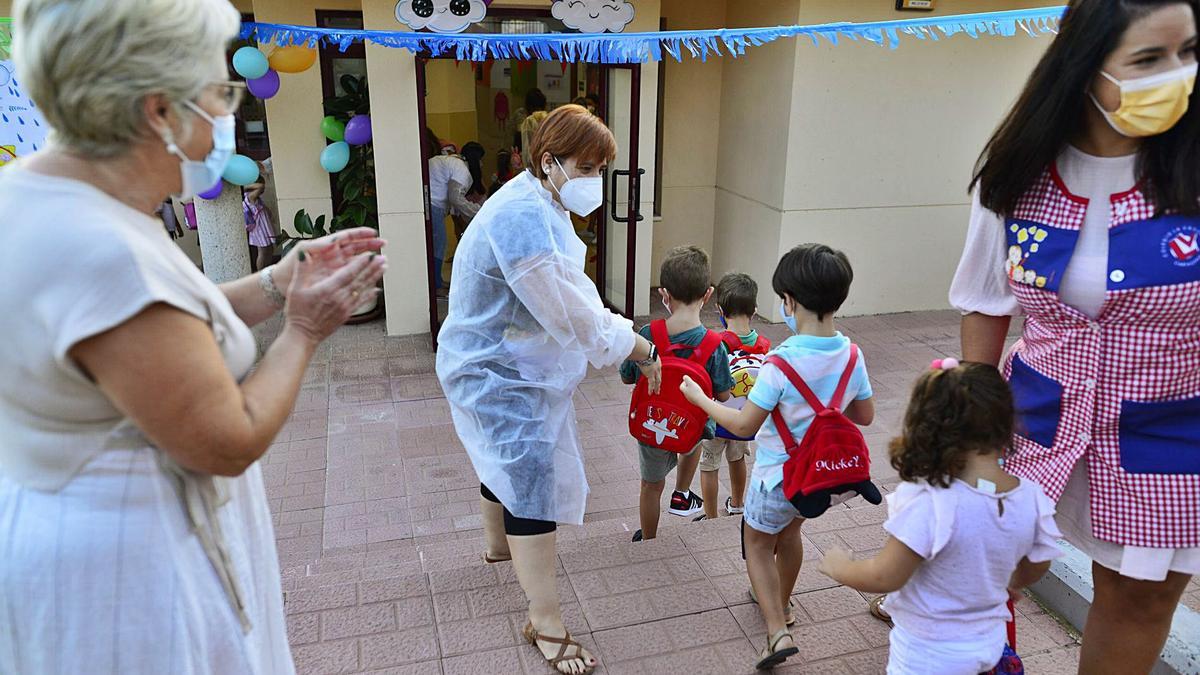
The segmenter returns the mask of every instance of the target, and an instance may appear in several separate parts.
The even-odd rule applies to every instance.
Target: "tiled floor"
[[[427,337],[387,338],[380,323],[343,328],[319,350],[293,416],[263,461],[282,565],[291,644],[300,673],[368,672],[401,675],[553,672],[521,638],[523,596],[510,564],[483,565],[477,479],[450,423],[449,409],[433,373],[434,360]],[[737,518],[694,523],[665,513],[659,539],[634,545],[628,539],[637,525],[637,448],[624,429],[629,392],[613,370],[591,372],[575,397],[591,493],[584,526],[560,528],[558,584],[568,628],[599,657],[602,673],[749,673],[766,636],[762,619],[747,595],[749,584],[740,555]],[[815,571],[822,549],[839,544],[865,554],[882,546],[884,510],[855,500],[805,524],[805,562],[796,589],[797,640],[801,653],[778,673],[883,673],[888,630],[868,615],[866,599]],[[866,435],[873,451],[873,475],[885,489],[897,481],[886,460],[886,442],[896,431],[911,381],[935,357],[957,353],[957,317],[938,312],[846,319],[840,325],[863,349],[875,388],[879,416]],[[1028,599],[1019,604],[1019,645],[1030,673],[1075,673],[1078,648],[1074,639]],[[773,341],[783,338],[781,325],[761,327]],[[266,324],[257,331],[264,344],[278,327]],[[1200,602],[1200,587],[1194,586],[1188,600]],[[721,504],[729,490],[723,471]]]

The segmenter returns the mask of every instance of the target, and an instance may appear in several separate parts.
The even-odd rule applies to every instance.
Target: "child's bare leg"
[[[777,536],[761,532],[747,525],[744,529],[747,568],[751,582],[767,627],[768,636],[773,635],[786,627],[784,607],[780,601],[781,596],[779,572],[776,562],[775,551]],[[791,645],[783,643],[779,646],[785,648]]]
[[[689,492],[700,461],[701,449],[699,445],[686,455],[679,456],[677,467],[677,473],[675,491]]]
[[[731,505],[734,507],[743,507],[747,481],[747,469],[745,457],[736,461],[732,461],[728,463],[731,492]],[[703,497],[707,500],[707,496]]]
[[[718,517],[718,510],[717,506],[719,495],[719,474],[718,470],[708,471],[701,470],[701,495],[704,502],[703,506],[705,515],[707,519],[714,519]]]
[[[801,526],[804,520],[798,517],[778,535],[776,548],[775,561],[778,574],[780,597],[782,602],[781,606],[786,608],[794,589],[795,583],[802,565],[803,553],[803,539],[801,535]]]
[[[656,537],[661,508],[660,500],[665,486],[665,480],[659,481],[653,483],[642,480],[640,492],[639,509],[640,523],[644,540],[652,539]]]

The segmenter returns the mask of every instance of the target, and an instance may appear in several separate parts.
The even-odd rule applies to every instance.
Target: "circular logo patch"
[[[1162,252],[1164,257],[1170,259],[1175,266],[1191,266],[1200,262],[1200,232],[1196,227],[1185,226],[1172,229],[1164,238],[1162,244]]]

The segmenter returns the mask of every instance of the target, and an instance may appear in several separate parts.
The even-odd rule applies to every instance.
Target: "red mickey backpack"
[[[858,347],[852,344],[848,364],[828,405],[822,403],[788,362],[776,355],[769,356],[766,362],[778,368],[801,394],[816,414],[799,445],[777,407],[771,412],[777,431],[789,456],[783,467],[784,477],[783,486],[784,494],[805,519],[821,516],[830,507],[833,495],[851,491],[857,492],[872,504],[881,504],[882,498],[878,488],[870,482],[870,457],[867,444],[860,430],[842,413],[842,401],[858,359]]]
[[[699,385],[707,397],[713,396],[711,378],[707,370],[707,363],[722,342],[720,335],[710,330],[699,345],[670,345],[665,319],[651,322],[651,336],[662,361],[662,382],[659,394],[650,395],[646,378],[640,377],[632,395],[629,419],[629,432],[641,444],[680,454],[690,452],[702,439],[708,416],[703,410],[687,401],[680,389],[684,376],[688,376]],[[678,351],[692,351],[689,357],[676,356]]]

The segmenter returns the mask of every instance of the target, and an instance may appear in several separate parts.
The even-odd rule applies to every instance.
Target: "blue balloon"
[[[259,170],[257,165],[254,160],[246,156],[238,154],[231,157],[223,172],[222,177],[227,181],[235,185],[244,186],[255,182],[259,177]]]
[[[348,164],[350,157],[350,146],[344,140],[327,145],[320,155],[320,162],[322,167],[329,173],[336,173],[344,169]]]
[[[236,50],[232,60],[233,67],[236,72],[247,80],[260,78],[264,76],[269,68],[268,58],[256,47],[246,46]]]

